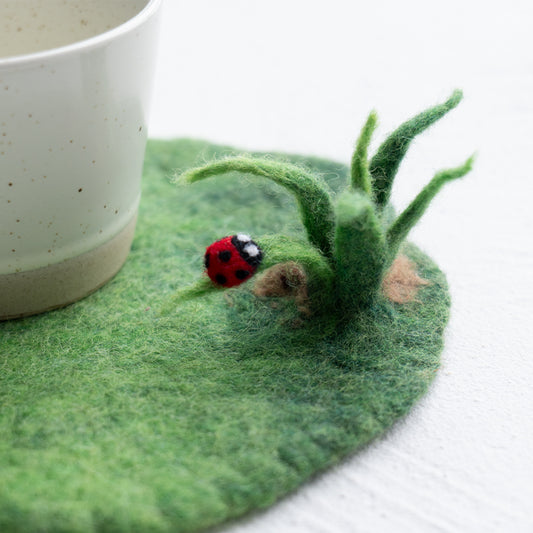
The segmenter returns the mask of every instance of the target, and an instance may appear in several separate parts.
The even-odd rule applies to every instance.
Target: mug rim
[[[163,0],[149,0],[146,4],[137,14],[115,27],[111,29],[88,38],[65,45],[31,53],[4,57],[0,59],[0,71],[5,68],[15,66],[28,65],[50,59],[72,55],[81,50],[86,51],[109,42],[139,26],[153,15],[159,8]]]

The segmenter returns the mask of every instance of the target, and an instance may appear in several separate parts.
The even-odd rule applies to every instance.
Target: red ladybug
[[[204,262],[207,273],[211,280],[216,284],[225,287],[232,287],[241,284],[254,274],[262,259],[262,252],[258,245],[246,234],[236,234],[238,235],[229,236],[215,242],[207,247],[204,258]]]

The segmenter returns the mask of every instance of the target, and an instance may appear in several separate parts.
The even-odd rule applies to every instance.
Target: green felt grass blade
[[[200,297],[213,292],[219,292],[224,289],[215,285],[208,277],[203,277],[194,284],[188,287],[186,287],[177,291],[171,296],[164,303],[159,311],[159,316],[165,316],[175,312],[178,306],[192,299]]]
[[[312,246],[304,240],[282,235],[267,235],[255,239],[263,252],[264,258],[260,266],[260,270],[264,270],[279,263],[292,260],[305,266],[309,266],[313,269],[321,270],[328,275],[334,275],[330,266],[323,256]]]
[[[370,143],[372,135],[377,125],[377,114],[373,111],[369,115],[356,144],[351,163],[351,185],[354,190],[361,190],[370,196],[372,193],[372,178],[369,170],[368,155],[368,147]]]
[[[180,176],[177,181],[192,183],[210,177],[235,171],[250,174],[267,178],[286,188],[294,194],[299,204],[303,223],[307,231],[309,240],[327,258],[332,258],[332,242],[334,230],[334,217],[331,199],[326,186],[318,177],[295,165],[266,159],[242,157],[229,158],[213,162],[201,167],[191,169]]]
[[[374,196],[377,205],[380,210],[388,203],[394,179],[400,164],[408,149],[410,144],[414,137],[422,132],[458,105],[462,98],[461,90],[455,90],[447,101],[424,111],[404,123],[398,128],[385,140],[371,160],[369,168],[373,181]]]
[[[474,156],[472,156],[461,166],[451,169],[440,171],[434,177],[422,190],[406,209],[402,212],[390,227],[387,232],[387,240],[389,248],[391,261],[393,259],[402,242],[406,237],[411,229],[416,224],[423,214],[432,200],[445,183],[462,177],[470,171],[472,167]]]
[[[382,279],[385,262],[385,239],[382,228],[371,199],[365,194],[358,192],[349,193],[345,192],[339,198],[336,211],[337,215],[337,220],[335,240],[335,249],[338,295],[344,309],[349,312],[353,310],[371,305],[378,292]]]

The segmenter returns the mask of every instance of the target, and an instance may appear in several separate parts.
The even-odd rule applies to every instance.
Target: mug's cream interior
[[[0,58],[37,52],[67,45],[98,35],[120,25],[135,16],[147,5],[149,0],[0,0]]]

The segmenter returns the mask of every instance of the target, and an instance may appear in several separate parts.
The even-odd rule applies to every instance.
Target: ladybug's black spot
[[[227,283],[227,278],[222,274],[216,274],[215,278],[217,283],[221,285],[223,285]]]
[[[210,254],[208,253],[206,253],[204,257],[204,264],[206,269],[210,268],[209,267],[210,261]]]
[[[223,262],[228,262],[231,258],[231,253],[229,250],[225,250],[218,253],[218,258]]]
[[[235,277],[236,275],[237,279],[242,280],[246,279],[250,274],[248,271],[239,269],[235,273]]]

